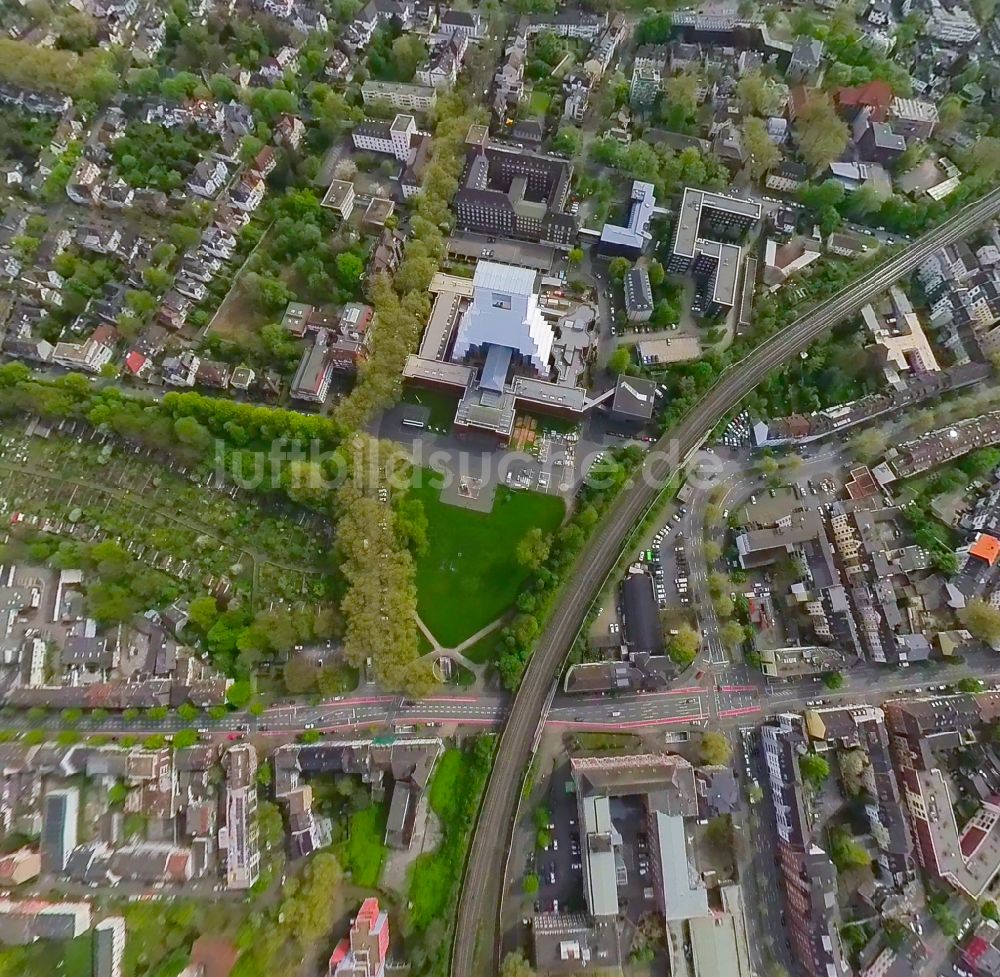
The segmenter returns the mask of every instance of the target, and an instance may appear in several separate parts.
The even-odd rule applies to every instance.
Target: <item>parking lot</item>
[[[582,911],[586,909],[582,864],[582,846],[575,793],[568,764],[554,770],[550,787],[548,833],[553,840],[549,848],[534,852],[533,869],[539,876],[539,889],[536,906],[539,911],[553,911],[556,902],[560,911]],[[645,804],[639,797],[612,797],[610,801],[612,823],[621,837],[618,896],[622,912],[634,923],[654,905],[653,886],[653,871],[650,857]]]

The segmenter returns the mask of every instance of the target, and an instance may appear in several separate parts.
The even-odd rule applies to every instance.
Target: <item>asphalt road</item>
[[[629,533],[705,437],[767,374],[786,363],[834,325],[853,314],[937,250],[966,236],[1000,210],[999,188],[955,213],[951,218],[766,341],[725,373],[698,405],[661,439],[647,458],[643,474],[624,490],[602,526],[579,555],[574,576],[540,637],[504,726],[472,841],[459,906],[451,968],[453,977],[492,973],[497,967],[500,900],[506,881],[506,861],[524,772],[531,758],[535,733],[553,680],[561,666],[597,593],[612,571]]]

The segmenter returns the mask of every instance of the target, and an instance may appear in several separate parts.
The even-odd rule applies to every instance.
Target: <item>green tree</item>
[[[844,684],[844,676],[838,671],[830,671],[823,674],[823,683],[828,689],[835,690],[841,689]]]
[[[553,141],[553,148],[556,152],[563,153],[571,157],[575,157],[580,154],[582,146],[582,134],[579,128],[572,126],[562,126]]]
[[[617,347],[608,359],[608,369],[611,373],[616,375],[626,373],[633,364],[633,347],[629,345],[623,345]]]
[[[737,97],[744,112],[763,117],[770,117],[777,113],[780,102],[780,98],[777,86],[758,70],[744,75],[740,79],[737,83]]]
[[[336,257],[337,276],[341,283],[346,287],[354,288],[360,281],[364,274],[364,263],[361,258],[350,252],[343,252]]]
[[[745,635],[742,626],[736,620],[728,620],[720,629],[720,639],[726,647],[733,647],[743,642]]]
[[[697,655],[701,644],[701,639],[699,633],[689,625],[685,623],[676,629],[678,634],[668,636],[668,654],[675,663],[682,667],[690,665]]]
[[[519,564],[532,570],[536,570],[540,568],[548,557],[551,546],[551,538],[538,527],[534,527],[526,533],[517,546],[516,555]]]
[[[819,787],[827,780],[830,774],[830,768],[826,759],[814,753],[807,753],[799,756],[799,767],[803,782]]]
[[[539,886],[539,878],[537,874],[533,873],[529,873],[524,877],[523,884],[523,890],[527,895],[532,895],[538,892]]]
[[[781,157],[780,151],[769,135],[766,124],[763,120],[755,116],[750,116],[744,121],[743,130],[744,144],[748,157],[748,163],[752,179],[759,180],[780,161]]]
[[[570,264],[577,267],[584,259],[584,253],[582,249],[578,247],[574,247],[567,253],[567,259]]]
[[[794,125],[799,151],[809,167],[815,171],[823,169],[842,154],[847,144],[849,134],[845,123],[839,118],[830,97],[815,90],[797,115]]]
[[[992,646],[1000,643],[1000,609],[996,608],[979,598],[975,598],[957,613],[963,626],[967,629],[977,638]]]
[[[183,729],[174,734],[173,739],[173,745],[175,749],[180,749],[194,746],[198,741],[198,733],[192,729]]]
[[[241,680],[232,683],[227,690],[226,695],[227,702],[238,709],[245,708],[249,703],[253,695],[253,690],[249,681]]]
[[[732,750],[729,740],[722,732],[710,731],[703,734],[699,748],[701,758],[704,763],[710,765],[724,765],[728,763],[732,754]]]
[[[843,826],[833,827],[830,833],[830,857],[837,869],[841,872],[854,868],[866,867],[870,864],[871,859],[864,847],[855,841],[849,829]]]
[[[499,977],[536,977],[535,972],[526,959],[521,951],[514,951],[506,955],[501,964]]]
[[[632,268],[632,263],[625,257],[619,256],[611,259],[609,263],[609,273],[613,281],[621,283],[627,273]]]

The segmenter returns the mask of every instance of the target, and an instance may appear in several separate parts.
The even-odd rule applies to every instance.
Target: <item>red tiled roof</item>
[[[125,366],[132,374],[138,374],[145,366],[148,361],[144,355],[136,350],[132,350],[127,356],[125,360]]]
[[[835,99],[838,104],[843,107],[871,107],[884,114],[891,104],[893,96],[892,88],[887,82],[880,80],[874,80],[858,86],[840,88],[836,90]]]
[[[992,566],[1000,555],[1000,540],[986,533],[980,533],[978,537],[970,548],[969,553],[983,560]]]

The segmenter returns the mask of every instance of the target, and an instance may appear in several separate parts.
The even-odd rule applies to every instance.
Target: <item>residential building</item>
[[[429,52],[428,61],[417,69],[416,79],[420,84],[436,90],[450,89],[455,83],[467,49],[468,40],[464,34],[452,33],[446,38],[436,43]]]
[[[894,131],[909,140],[924,141],[931,139],[938,117],[937,106],[933,103],[911,98],[894,97],[890,106],[888,120]]]
[[[819,258],[821,254],[821,242],[816,238],[799,235],[794,236],[784,243],[780,243],[769,237],[765,243],[763,280],[766,285],[776,288],[782,285],[787,279],[800,271]]]
[[[349,181],[333,180],[330,185],[324,197],[321,205],[335,211],[344,221],[348,220],[353,212],[355,197],[355,192],[353,183]]]
[[[369,80],[362,85],[362,97],[365,105],[384,102],[397,109],[427,112],[434,106],[437,96],[436,89],[427,86],[403,83],[375,81]]]
[[[41,854],[28,848],[22,848],[0,857],[0,885],[12,887],[38,877],[41,871]]]
[[[779,192],[788,193],[795,193],[808,179],[808,170],[805,165],[786,160],[782,160],[774,169],[768,172],[765,181],[765,186],[769,189]]]
[[[965,45],[971,44],[978,38],[980,30],[979,24],[969,9],[957,0],[927,0],[923,7],[928,16],[923,32],[932,39],[946,44]]]
[[[759,203],[686,187],[676,222],[668,270],[677,273],[693,273],[697,286],[693,308],[698,313],[710,316],[718,314],[736,305],[742,250],[737,241],[761,218],[761,208]]]
[[[662,89],[662,75],[660,69],[654,65],[646,65],[636,64],[633,68],[629,91],[629,103],[636,107],[647,107],[652,105]]]
[[[545,13],[530,17],[524,30],[528,36],[543,32],[550,32],[565,37],[595,41],[608,26],[608,13],[596,14],[587,13],[577,9],[566,9],[556,13]]]
[[[397,160],[405,161],[409,153],[411,136],[417,132],[414,116],[399,114],[390,122],[378,120],[367,120],[355,126],[352,132],[352,138],[355,148],[365,151],[394,156]]]
[[[380,908],[377,898],[371,897],[364,900],[357,915],[352,921],[349,936],[339,942],[329,960],[328,977],[384,977],[390,939],[388,914]]]
[[[930,876],[947,883],[975,899],[981,898],[1000,869],[1000,808],[994,795],[968,799],[968,804],[980,803],[970,817],[963,817],[960,829],[955,806],[959,801],[954,782],[943,761],[948,752],[975,744],[978,730],[984,725],[983,708],[989,708],[992,718],[995,708],[996,696],[984,696],[982,706],[976,697],[966,695],[941,695],[887,703],[886,710],[896,769],[900,779],[920,863]]]
[[[274,128],[274,136],[275,142],[294,150],[298,149],[305,135],[305,126],[301,119],[284,113],[276,122]]]
[[[799,82],[815,80],[822,62],[824,49],[823,42],[807,36],[799,36],[794,42],[785,76],[790,80]]]
[[[77,164],[66,185],[66,193],[70,200],[83,206],[89,206],[97,202],[100,195],[101,169],[94,163],[85,157],[81,157]]]
[[[773,718],[761,727],[761,745],[769,777],[775,812],[778,841],[778,862],[786,898],[787,925],[792,944],[793,956],[810,977],[849,977],[851,972],[841,946],[836,871],[828,854],[813,837],[806,814],[799,758],[806,750],[807,740],[801,717],[793,714],[784,714]]]
[[[486,24],[482,15],[477,11],[467,11],[450,9],[441,16],[438,27],[438,32],[445,35],[454,34],[460,34],[469,39],[478,39],[485,35]]]
[[[13,901],[4,898],[0,902],[0,942],[9,945],[26,945],[39,940],[68,940],[78,938],[91,928],[91,908],[88,902],[48,902],[40,900]]]
[[[887,166],[894,162],[906,150],[906,141],[904,137],[893,130],[888,123],[871,121],[871,109],[863,109],[855,118],[852,133],[859,159]]]
[[[617,382],[611,408],[612,415],[618,419],[643,424],[651,420],[656,398],[656,383],[643,377],[620,376]]]
[[[355,371],[360,363],[367,359],[370,351],[373,329],[374,311],[371,306],[359,303],[347,303],[341,312],[338,323],[328,342],[328,357],[334,369],[346,371]]]
[[[584,896],[590,915],[601,921],[619,916],[618,887],[623,868],[621,853],[623,831],[635,831],[635,823],[616,822],[611,803],[613,798],[635,797],[643,804],[650,850],[651,883],[657,907],[668,922],[711,917],[707,890],[694,862],[696,854],[688,844],[685,818],[697,818],[699,808],[694,769],[683,757],[649,753],[622,757],[578,757],[571,759],[571,772],[576,788],[582,852]]]
[[[326,402],[333,376],[333,365],[329,358],[325,333],[317,334],[316,342],[305,351],[293,378],[289,395],[295,399],[321,404]]]
[[[249,173],[232,188],[229,195],[229,201],[232,206],[243,212],[251,213],[259,207],[263,200],[266,193],[266,184],[263,177],[252,172]]]
[[[861,311],[862,319],[877,345],[881,362],[885,371],[888,382],[895,387],[905,386],[907,376],[912,373],[920,374],[941,370],[920,320],[907,296],[898,285],[891,288],[887,297],[874,304],[866,304]]]
[[[817,645],[779,648],[763,647],[759,649],[762,671],[764,675],[776,680],[795,680],[803,677],[819,675],[839,671],[848,661],[838,649]]]
[[[390,806],[385,841],[393,847],[408,848],[416,831],[423,831],[424,793],[444,744],[440,739],[432,737],[403,737],[391,736],[375,739],[353,738],[344,740],[328,739],[319,744],[307,745],[293,744],[279,748],[272,756],[275,796],[285,807],[288,820],[292,857],[301,857],[312,853],[321,841],[321,826],[311,809],[312,793],[306,779],[312,774],[358,776],[371,787],[374,801],[381,802],[391,788]]]
[[[186,184],[188,191],[209,199],[214,199],[229,180],[229,171],[225,163],[220,159],[206,159],[200,161],[195,167]]]
[[[77,788],[72,788],[50,790],[45,795],[43,805],[42,835],[40,845],[41,862],[42,870],[47,873],[59,873],[64,869],[70,854],[77,844],[79,811],[79,792]]]
[[[916,864],[899,786],[892,764],[889,734],[883,710],[866,704],[858,704],[809,709],[805,715],[805,726],[814,748],[819,752],[826,750],[857,751],[862,755],[863,762],[857,781],[871,835],[877,846],[880,883],[900,891],[916,877]]]
[[[629,322],[638,323],[650,321],[653,309],[653,296],[648,271],[640,266],[631,269],[626,273],[623,284],[624,288],[626,317]]]
[[[95,338],[96,333],[82,343],[58,342],[54,348],[51,361],[71,370],[82,370],[89,373],[99,373],[104,366],[111,362],[114,355],[113,345],[100,338]]]
[[[102,920],[94,927],[93,940],[93,960],[92,969],[93,977],[123,977],[124,955],[126,939],[126,927],[124,918],[120,916],[111,916]]]
[[[886,82],[878,79],[856,86],[839,88],[834,93],[834,103],[838,111],[843,117],[852,122],[861,111],[868,109],[870,121],[882,123],[887,120],[893,100],[892,87]]]
[[[225,826],[220,836],[220,846],[226,849],[226,882],[229,889],[248,889],[258,880],[260,867],[260,853],[257,818],[257,750],[251,743],[232,745],[222,758],[226,772]]]

